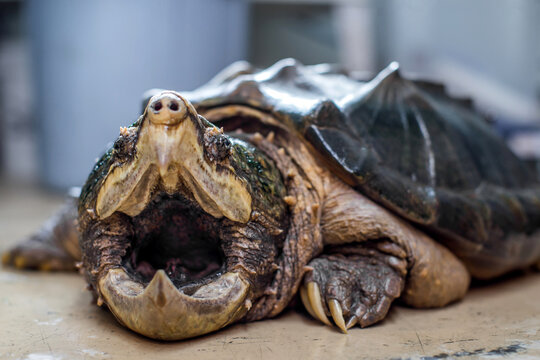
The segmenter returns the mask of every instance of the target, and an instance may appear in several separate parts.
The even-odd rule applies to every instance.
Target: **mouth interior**
[[[148,284],[157,270],[163,269],[178,289],[189,295],[205,284],[216,279],[224,270],[223,254],[220,247],[219,228],[219,220],[207,214],[196,205],[179,195],[172,196],[159,193],[139,215],[133,218],[134,228],[138,230],[134,237],[131,248],[124,258],[124,265],[128,272],[143,283]]]

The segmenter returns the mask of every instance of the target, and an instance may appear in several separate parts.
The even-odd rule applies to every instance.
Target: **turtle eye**
[[[215,127],[210,127],[205,130],[204,137],[204,142],[205,154],[208,159],[213,162],[219,162],[223,161],[230,155],[231,151],[231,143],[227,135],[223,134],[223,129],[219,129]]]

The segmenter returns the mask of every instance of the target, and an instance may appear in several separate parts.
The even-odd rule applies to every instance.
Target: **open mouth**
[[[252,305],[246,299],[250,287],[237,273],[228,271],[221,244],[220,230],[222,226],[222,220],[209,215],[194,202],[179,194],[169,195],[163,192],[155,195],[142,212],[131,219],[135,232],[129,249],[122,259],[122,267],[109,270],[99,281],[98,286],[101,295],[109,308],[121,323],[139,333],[154,338],[166,340],[176,340],[204,334],[218,329],[243,316]]]
[[[98,229],[90,235],[104,241],[88,242],[91,255],[99,258],[89,275],[98,274],[96,285],[98,304],[106,304],[121,323],[139,333],[156,339],[175,340],[201,335],[221,328],[243,317],[252,307],[251,299],[255,290],[251,277],[258,274],[259,262],[263,262],[264,276],[272,270],[269,264],[274,255],[273,237],[284,232],[274,220],[264,217],[257,222],[251,222],[253,194],[255,190],[263,193],[262,189],[249,185],[268,173],[267,188],[262,198],[274,207],[279,216],[283,211],[283,187],[276,195],[269,184],[279,176],[277,170],[269,172],[253,157],[253,164],[247,162],[252,151],[245,147],[236,152],[220,130],[199,117],[192,105],[177,93],[165,91],[152,98],[140,122],[122,133],[118,148],[113,150],[106,175],[96,189],[94,211],[87,213],[97,215],[88,222]],[[263,220],[274,227],[270,235],[264,233]],[[238,264],[238,258],[249,264]],[[258,256],[261,252],[272,257]]]
[[[187,295],[191,295],[202,286],[216,279],[225,272],[225,266],[224,257],[221,248],[219,230],[222,221],[209,215],[183,196],[161,193],[156,196],[140,214],[132,219],[134,227],[137,231],[134,236],[131,248],[123,259],[123,265],[127,272],[146,286],[154,278],[156,271],[163,269],[171,281],[179,290]]]

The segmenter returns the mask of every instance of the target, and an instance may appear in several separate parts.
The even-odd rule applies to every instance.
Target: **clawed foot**
[[[80,259],[80,250],[78,244],[78,229],[76,224],[76,220],[78,215],[77,206],[77,200],[74,198],[69,198],[63,207],[40,228],[37,232],[25,239],[19,244],[2,254],[1,260],[3,265],[10,266],[20,269],[34,269],[48,271],[54,271],[75,270],[76,259]]]
[[[2,254],[2,264],[6,266],[12,266],[19,269],[35,269],[45,271],[75,270],[75,264],[74,259],[63,250],[50,244],[34,238],[31,238],[9,250]]]
[[[404,283],[404,274],[396,270],[395,266],[388,265],[386,257],[372,258],[360,255],[351,255],[347,256],[335,254],[337,255],[324,255],[310,262],[309,271],[304,278],[304,282],[300,289],[300,293],[303,304],[311,316],[330,326],[330,315],[335,324],[345,333],[350,328],[356,325],[363,327],[371,325],[383,319],[386,315],[393,300],[400,296]]]

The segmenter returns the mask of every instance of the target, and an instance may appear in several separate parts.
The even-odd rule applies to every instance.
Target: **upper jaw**
[[[203,123],[189,102],[175,92],[164,92],[152,98],[145,112],[145,116],[133,136],[137,136],[135,148],[135,157],[130,161],[116,164],[111,167],[97,195],[96,210],[98,217],[106,218],[118,210],[130,216],[136,216],[146,207],[153,195],[153,191],[158,186],[173,194],[180,185],[186,187],[202,208],[208,213],[217,218],[226,217],[233,221],[245,223],[250,219],[252,200],[246,181],[236,175],[227,158],[220,163],[210,161],[205,154],[204,139],[207,124]],[[178,110],[170,111],[170,104],[175,98]]]

